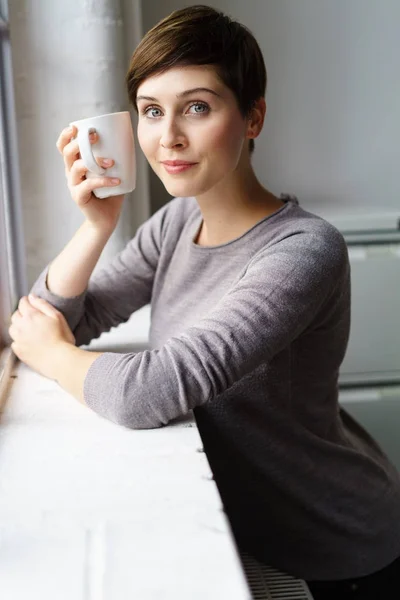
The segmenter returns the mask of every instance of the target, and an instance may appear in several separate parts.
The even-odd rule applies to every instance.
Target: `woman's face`
[[[241,116],[234,93],[223,84],[212,66],[186,66],[173,68],[165,72],[148,78],[138,87],[137,102],[139,116],[138,125],[138,141],[148,161],[171,195],[177,197],[199,196],[210,190],[227,178],[236,169],[242,151],[247,129],[247,121]],[[178,166],[183,160],[190,164]],[[172,161],[169,166],[165,161]]]

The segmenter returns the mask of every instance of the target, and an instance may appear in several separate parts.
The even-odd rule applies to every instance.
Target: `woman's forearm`
[[[62,388],[73,396],[84,405],[84,382],[89,368],[96,359],[104,353],[88,351],[76,347],[72,344],[66,343],[59,343],[57,347],[53,349],[51,355],[43,366],[43,371],[44,375],[56,381]]]
[[[104,248],[113,231],[104,231],[95,228],[86,221],[85,221],[78,230],[75,235],[51,264],[49,270],[47,278],[47,286],[50,291],[62,297],[72,297],[80,295],[86,288],[90,277],[97,263]]]

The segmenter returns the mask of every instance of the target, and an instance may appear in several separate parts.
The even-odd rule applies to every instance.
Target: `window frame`
[[[11,315],[17,307],[19,298],[27,293],[26,267],[22,221],[22,209],[20,185],[20,175],[13,77],[8,4],[7,0],[0,0],[0,159],[0,408],[2,395],[9,376],[13,354],[9,348],[11,340],[8,333],[9,324]]]

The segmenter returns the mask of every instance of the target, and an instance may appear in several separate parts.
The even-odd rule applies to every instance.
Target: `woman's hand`
[[[35,296],[21,297],[17,310],[12,315],[9,333],[13,341],[11,348],[19,359],[34,370],[47,377],[53,378],[54,366],[58,354],[57,350],[63,345],[68,344],[75,345],[75,338],[63,315],[48,302]]]
[[[123,206],[124,195],[111,196],[107,198],[98,198],[94,195],[93,190],[102,187],[119,185],[120,181],[113,182],[111,178],[105,175],[87,179],[86,174],[88,170],[81,159],[78,142],[74,137],[78,134],[75,125],[62,130],[56,144],[57,149],[64,158],[65,172],[68,187],[72,198],[91,225],[102,230],[113,231],[117,224]],[[114,160],[108,157],[95,159],[100,166],[106,169],[114,164]],[[91,144],[97,143],[99,136],[96,132],[89,136]],[[106,158],[109,162],[105,163]]]

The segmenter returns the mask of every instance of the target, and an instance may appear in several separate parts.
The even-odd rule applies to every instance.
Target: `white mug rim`
[[[70,125],[92,120],[96,119],[100,119],[104,117],[115,116],[125,114],[129,114],[130,116],[130,111],[121,111],[119,112],[115,112],[103,114],[101,115],[84,118],[76,121],[71,122]]]

